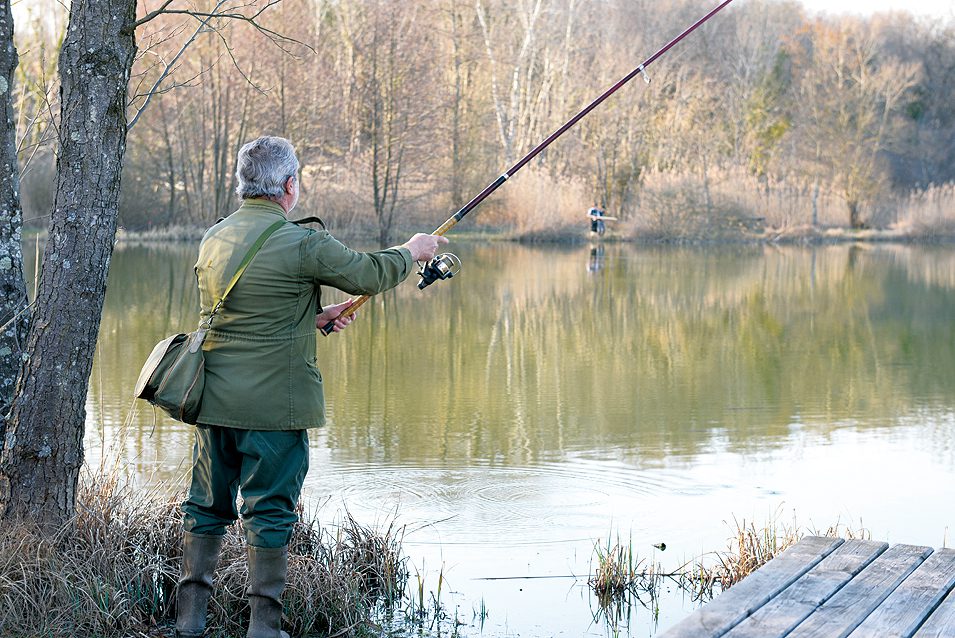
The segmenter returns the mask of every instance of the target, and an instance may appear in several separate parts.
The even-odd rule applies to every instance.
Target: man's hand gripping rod
[[[524,166],[591,111],[637,75],[641,75],[649,85],[650,79],[646,72],[648,66],[730,3],[733,0],[725,0],[657,51],[566,122],[483,190],[435,230],[432,234],[443,236],[467,214]],[[342,316],[351,315],[371,297],[366,295],[357,298],[352,305],[342,312]],[[320,328],[320,332],[326,336],[332,332],[334,327],[334,319]]]

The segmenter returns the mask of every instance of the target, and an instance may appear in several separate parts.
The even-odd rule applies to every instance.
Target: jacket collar
[[[284,218],[286,216],[283,208],[276,202],[263,198],[253,198],[243,200],[241,206],[236,212],[244,211],[251,212],[264,212],[278,215]]]

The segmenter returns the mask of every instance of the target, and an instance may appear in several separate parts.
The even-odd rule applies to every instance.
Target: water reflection
[[[940,544],[947,513],[916,507],[909,495],[916,489],[930,496],[951,478],[955,397],[955,250],[904,246],[748,247],[705,249],[644,248],[615,244],[579,247],[455,244],[465,270],[451,282],[439,282],[422,293],[411,283],[373,299],[346,333],[319,340],[319,357],[326,383],[330,425],[311,436],[312,466],[306,490],[373,517],[397,510],[413,530],[408,543],[440,564],[455,545],[467,548],[454,556],[457,590],[500,610],[519,597],[528,635],[583,635],[594,630],[577,602],[555,613],[553,596],[587,598],[566,583],[539,583],[517,591],[469,580],[505,572],[555,576],[587,572],[591,542],[616,527],[645,537],[644,551],[660,540],[689,555],[723,546],[725,518],[785,502],[826,527],[845,511],[904,541]],[[190,446],[190,430],[129,399],[140,365],[158,338],[195,327],[197,302],[192,270],[196,246],[120,248],[114,256],[89,401],[88,452],[94,462],[123,433],[118,453],[139,473],[175,484]],[[512,609],[508,627],[520,626]]]

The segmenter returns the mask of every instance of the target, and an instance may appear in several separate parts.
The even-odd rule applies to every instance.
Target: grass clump
[[[632,543],[621,543],[619,537],[616,543],[611,544],[609,537],[606,543],[595,543],[595,569],[589,580],[590,587],[597,595],[599,600],[603,600],[623,595],[638,582],[641,576],[640,571],[644,561],[640,560],[633,551]]]
[[[54,535],[42,535],[28,522],[0,526],[0,635],[7,637],[46,636],[96,636],[100,638],[171,635],[182,550],[181,517],[177,499],[164,498],[155,493],[143,494],[115,475],[85,479],[77,497],[77,515]],[[288,585],[284,596],[286,629],[295,635],[329,633],[339,636],[355,635],[371,624],[375,611],[401,598],[409,575],[400,548],[401,532],[392,525],[381,531],[365,527],[348,515],[334,527],[320,527],[316,516],[301,513],[290,543]],[[248,617],[246,552],[240,525],[228,529],[217,571],[209,622],[211,636],[244,635]]]
[[[863,528],[853,529],[838,522],[825,529],[799,527],[794,521],[787,523],[775,516],[761,526],[751,521],[733,519],[735,529],[725,551],[714,551],[666,572],[659,563],[647,565],[645,559],[638,559],[631,542],[625,543],[597,542],[595,546],[589,583],[603,615],[613,621],[612,611],[631,606],[635,600],[655,614],[658,609],[658,595],[663,581],[670,581],[697,600],[705,601],[739,582],[807,535],[861,539],[870,539],[870,533]]]
[[[870,533],[862,528],[854,530],[838,522],[823,530],[815,528],[810,529],[800,528],[793,519],[792,523],[781,522],[776,517],[765,524],[758,527],[752,522],[734,520],[736,530],[725,552],[716,552],[718,564],[708,569],[699,564],[695,566],[698,584],[712,589],[717,583],[720,590],[726,590],[742,580],[807,535],[834,537],[841,537],[849,539],[870,538]]]
[[[592,562],[594,566],[588,582],[592,591],[596,594],[601,608],[614,604],[623,598],[634,596],[639,598],[646,593],[652,601],[663,577],[670,576],[664,573],[659,563],[648,563],[634,551],[632,540],[623,543],[619,537],[615,543],[609,538],[604,542],[599,542],[595,544]]]
[[[619,537],[613,543],[609,536],[606,541],[595,543],[591,574],[588,582],[597,599],[597,607],[594,613],[595,621],[603,621],[615,636],[629,626],[634,612],[638,605],[648,610],[655,623],[659,613],[659,593],[665,579],[674,577],[664,572],[660,564],[640,557],[634,549],[632,539],[624,543]]]
[[[729,588],[768,562],[780,553],[800,540],[803,536],[794,525],[780,524],[775,520],[757,529],[755,523],[734,520],[736,527],[735,534],[730,540],[726,552],[715,552],[718,563],[713,568],[708,570],[700,566],[697,567],[701,582],[710,588],[717,582],[722,590]]]

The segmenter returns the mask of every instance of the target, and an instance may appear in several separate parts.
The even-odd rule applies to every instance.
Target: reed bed
[[[710,169],[704,177],[698,172],[646,169],[629,199],[607,212],[620,220],[610,224],[609,238],[642,241],[684,243],[737,242],[820,243],[850,241],[950,241],[955,238],[955,183],[941,184],[905,192],[887,191],[871,198],[862,208],[863,229],[848,228],[849,216],[844,198],[827,186],[806,178],[757,176],[736,167]],[[531,167],[486,201],[473,219],[469,217],[469,228],[496,237],[527,242],[578,241],[589,237],[589,223],[584,214],[594,202],[591,184],[581,177],[556,176],[545,170]],[[367,189],[368,177],[361,166],[343,166],[323,175],[322,187],[304,195],[297,215],[317,215],[325,219],[334,235],[351,240],[377,238],[378,226]],[[424,184],[408,182],[403,187],[402,205],[395,213],[391,239],[400,239],[406,234],[435,226],[463,202],[448,202],[444,196],[429,191]],[[171,241],[198,241],[205,226],[175,225],[143,230],[118,230],[117,240],[129,244]]]
[[[758,177],[735,168],[711,170],[704,180],[699,174],[649,170],[642,175],[640,188],[633,204],[621,213],[626,220],[619,226],[624,235],[640,240],[684,242],[715,241],[828,242],[847,241],[941,241],[955,238],[955,184],[942,184],[905,193],[886,193],[863,205],[862,216],[866,229],[850,229],[846,202],[838,194],[809,180]]]
[[[638,602],[655,613],[658,608],[657,599],[662,584],[666,581],[674,583],[695,600],[706,600],[734,585],[807,535],[870,539],[870,533],[862,527],[853,529],[838,522],[826,529],[802,528],[794,521],[785,522],[775,517],[763,525],[734,519],[735,530],[725,551],[716,551],[667,572],[659,562],[648,563],[646,558],[640,559],[630,543],[597,542],[595,546],[589,583],[597,599],[601,614],[611,620],[619,615],[619,610]]]
[[[207,228],[199,225],[171,225],[148,229],[130,230],[123,227],[118,228],[116,234],[116,241],[121,243],[134,245],[142,243],[177,242],[186,242],[199,241]]]
[[[955,236],[955,184],[932,185],[928,189],[912,191],[905,200],[896,224],[898,229],[913,238],[927,241],[951,239]]]
[[[592,573],[588,581],[591,589],[596,594],[600,609],[614,608],[619,611],[619,603],[623,600],[638,599],[646,605],[645,597],[654,602],[658,590],[664,578],[673,576],[664,572],[659,562],[648,562],[647,558],[641,558],[634,549],[632,541],[623,542],[619,537],[612,543],[609,536],[606,542],[595,542]]]
[[[715,552],[717,563],[711,569],[701,564],[695,564],[693,586],[712,592],[713,587],[718,585],[720,591],[728,589],[790,547],[807,535],[834,537],[841,537],[849,539],[870,538],[870,533],[862,527],[853,529],[839,522],[825,529],[799,527],[794,520],[788,523],[775,518],[758,527],[752,522],[734,520],[736,527],[735,535],[731,538],[726,552]]]
[[[115,475],[86,479],[79,493],[77,515],[54,535],[42,535],[28,523],[0,526],[0,635],[10,638],[44,636],[96,636],[101,638],[170,635],[175,611],[175,592],[181,557],[181,520],[177,502],[150,492],[143,494]],[[284,596],[286,627],[293,635],[328,634],[351,636],[372,625],[376,612],[400,602],[408,579],[407,563],[400,550],[402,531],[391,524],[381,531],[365,527],[348,515],[334,526],[320,526],[316,515],[302,512],[290,543],[289,582]],[[210,608],[210,636],[244,636],[248,613],[245,591],[247,574],[244,543],[239,525],[228,530],[218,568],[214,596]]]

